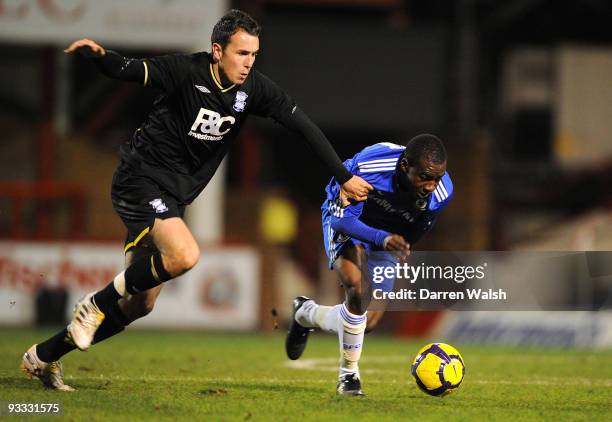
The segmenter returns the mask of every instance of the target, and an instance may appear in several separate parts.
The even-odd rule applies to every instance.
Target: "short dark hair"
[[[261,29],[260,25],[248,14],[240,10],[232,9],[222,17],[219,20],[214,27],[211,36],[211,43],[218,43],[224,49],[229,42],[230,37],[235,33],[241,29],[254,36],[259,36]]]
[[[447,155],[446,150],[441,140],[434,135],[428,134],[420,134],[411,139],[407,144],[403,156],[412,167],[422,160],[435,164],[441,164],[447,162]]]

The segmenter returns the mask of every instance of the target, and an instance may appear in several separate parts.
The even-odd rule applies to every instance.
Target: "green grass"
[[[282,334],[236,334],[130,331],[97,346],[85,353],[74,352],[63,358],[67,383],[78,389],[75,393],[67,393],[44,390],[37,380],[29,380],[17,369],[22,353],[33,343],[46,338],[52,331],[1,329],[0,334],[0,400],[15,402],[62,403],[65,416],[46,418],[50,420],[159,420],[294,421],[319,420],[324,421],[473,420],[609,420],[612,409],[612,351],[602,351],[471,346],[454,344],[462,353],[467,365],[466,379],[458,391],[445,398],[429,397],[418,390],[409,373],[410,362],[423,341],[412,342],[376,335],[367,337],[361,365],[365,398],[335,397],[337,339],[320,333],[313,336],[302,359],[298,362],[303,368],[290,367],[284,355]],[[45,420],[44,416],[30,419]]]

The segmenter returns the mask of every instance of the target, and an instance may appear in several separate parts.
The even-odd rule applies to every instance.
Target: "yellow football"
[[[432,343],[425,346],[419,350],[412,364],[411,371],[415,379],[417,386],[424,392],[433,396],[445,396],[458,388],[461,384],[463,380],[465,372],[465,366],[464,361],[460,353],[452,346],[442,343]]]

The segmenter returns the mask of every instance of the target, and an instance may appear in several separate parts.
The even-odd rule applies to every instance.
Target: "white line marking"
[[[489,385],[493,384],[502,385],[531,385],[554,386],[589,386],[612,387],[612,379],[595,379],[571,377],[566,378],[560,377],[535,377],[527,379],[517,380],[508,380],[474,379],[467,374],[464,383],[470,384]],[[284,363],[285,367],[301,370],[329,372],[338,372],[338,358],[308,358],[294,361],[288,361]],[[405,363],[405,368],[406,378],[413,379],[410,375],[410,369],[411,362],[408,358],[400,356],[377,356],[362,359],[360,362],[363,366],[372,363]],[[401,374],[401,366],[394,369],[364,368],[360,369],[361,374]],[[391,381],[373,380],[368,379],[367,383],[388,383]]]

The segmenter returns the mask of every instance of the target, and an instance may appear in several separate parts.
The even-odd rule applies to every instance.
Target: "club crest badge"
[[[164,213],[168,211],[168,208],[164,202],[159,198],[157,198],[149,202],[149,203],[153,208],[157,214],[159,214]]]
[[[427,200],[419,198],[415,201],[415,205],[417,209],[418,210],[423,211],[427,208],[428,202],[427,204]]]
[[[248,96],[249,95],[242,91],[238,91],[236,94],[233,106],[233,109],[237,112],[243,112],[246,106],[246,100]]]

